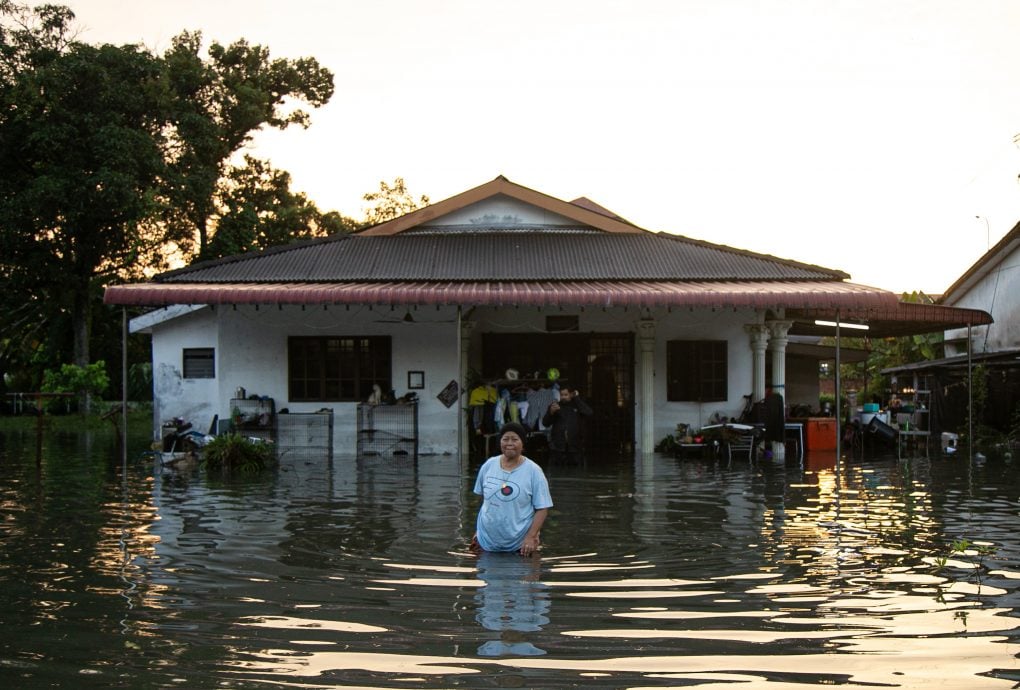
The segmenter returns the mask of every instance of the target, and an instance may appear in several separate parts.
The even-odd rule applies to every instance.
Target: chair
[[[752,461],[758,444],[758,435],[756,430],[752,428],[751,430],[744,430],[738,431],[729,437],[726,443],[728,461],[732,459],[734,452],[741,453],[746,452],[748,461]]]

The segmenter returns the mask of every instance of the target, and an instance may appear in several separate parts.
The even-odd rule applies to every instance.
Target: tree
[[[362,198],[371,204],[365,211],[363,227],[375,225],[401,216],[428,205],[431,200],[424,194],[417,200],[408,192],[403,177],[396,177],[392,185],[380,180],[380,188],[378,192],[368,192]]]
[[[308,126],[308,114],[290,105],[299,100],[315,106],[327,103],[333,92],[332,74],[310,59],[270,60],[267,49],[239,41],[228,47],[212,44],[205,60],[199,54],[200,34],[181,34],[163,58],[135,46],[89,45],[74,41],[73,14],[66,6],[46,5],[32,9],[8,0],[0,0],[0,199],[0,334],[0,373],[32,364],[37,373],[67,361],[60,353],[72,352],[72,362],[87,366],[93,321],[101,303],[102,287],[112,279],[137,279],[147,270],[167,268],[167,255],[190,258],[196,238],[204,248],[217,210],[216,192],[237,182],[221,181],[229,160],[260,127]],[[341,230],[349,223],[340,215],[313,212],[311,231]],[[278,216],[287,199],[300,215],[309,202],[300,195],[286,194],[266,195]],[[238,204],[237,211],[247,213],[251,204]],[[65,343],[65,333],[73,333],[73,343]]]
[[[159,209],[159,193],[167,172],[162,135],[164,101],[160,87],[160,60],[136,46],[91,46],[67,40],[74,14],[65,8],[43,6],[32,11],[5,1],[0,6],[0,34],[3,40],[0,62],[0,190],[0,267],[6,290],[21,295],[50,319],[62,312],[68,314],[72,324],[74,364],[88,365],[91,319],[104,279],[132,266],[142,254],[157,251],[162,238],[142,229]]]
[[[200,32],[184,32],[175,38],[165,55],[166,85],[173,102],[168,159],[174,172],[174,183],[170,193],[172,213],[167,218],[176,230],[181,246],[186,249],[191,236],[197,238],[199,255],[206,255],[216,209],[216,196],[220,180],[228,169],[229,160],[263,126],[283,129],[293,124],[308,127],[310,120],[307,112],[290,106],[297,100],[316,107],[326,104],[334,93],[333,74],[311,58],[270,60],[268,49],[240,40],[226,47],[214,42],[209,48],[207,61],[200,54],[202,37]]]
[[[354,229],[356,223],[332,211],[326,220],[316,206],[303,194],[290,191],[290,174],[275,169],[267,162],[246,155],[244,167],[232,168],[221,182],[216,200],[218,215],[215,222],[215,231],[205,253],[199,259],[209,259],[263,249],[288,243],[296,239],[309,238]]]

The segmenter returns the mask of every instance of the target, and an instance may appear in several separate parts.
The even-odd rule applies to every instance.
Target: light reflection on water
[[[284,456],[279,469],[261,477],[213,481],[195,472],[159,472],[150,460],[132,458],[125,473],[110,447],[72,437],[52,438],[37,470],[34,440],[0,434],[0,679],[7,688],[94,684],[106,687],[614,687],[739,687],[802,688],[824,683],[847,687],[1012,688],[1020,677],[1017,658],[1020,563],[1017,474],[1009,464],[967,465],[965,458],[845,463],[838,478],[830,461],[751,465],[673,460],[547,468],[556,505],[546,525],[542,559],[468,552],[476,505],[470,491],[475,467],[462,467],[450,457],[363,459]],[[951,555],[945,545],[961,538],[971,543]]]

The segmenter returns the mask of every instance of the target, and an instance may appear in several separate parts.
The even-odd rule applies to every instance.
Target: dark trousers
[[[560,450],[549,448],[549,458],[552,463],[565,464],[576,464],[580,462],[582,456],[579,449]]]

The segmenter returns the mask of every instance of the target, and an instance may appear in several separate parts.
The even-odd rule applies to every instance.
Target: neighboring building
[[[340,235],[199,264],[158,276],[153,282],[108,287],[106,304],[158,308],[132,321],[131,330],[152,333],[155,424],[180,416],[202,429],[216,415],[228,419],[236,389],[273,398],[277,407],[300,413],[331,407],[336,418],[335,449],[354,451],[358,405],[372,396],[374,384],[399,396],[412,391],[419,397],[420,451],[435,453],[465,452],[472,422],[465,389],[483,381],[501,384],[517,370],[517,388],[540,387],[551,367],[593,404],[598,419],[591,425],[594,449],[647,452],[681,422],[701,427],[715,414],[738,416],[748,395],[760,401],[767,382],[782,388],[789,377],[800,382],[786,402],[817,406],[817,390],[787,368],[806,366],[817,378],[817,358],[786,357],[790,335],[834,335],[816,319],[868,322],[875,336],[937,331],[948,327],[991,322],[985,311],[901,303],[892,292],[851,283],[843,272],[674,235],[643,230],[586,199],[565,202],[499,178],[469,191],[353,235]],[[462,395],[442,401],[437,397],[452,384]]]
[[[994,319],[992,323],[972,328],[970,333],[971,353],[983,354],[1020,349],[1020,223],[1019,223],[950,286],[940,299],[940,303],[948,306],[977,309],[988,312]],[[946,357],[967,354],[968,331],[965,327],[945,331]]]
[[[901,394],[912,395],[919,390],[931,398],[934,428],[961,431],[966,429],[969,403],[968,375],[977,366],[986,372],[984,387],[987,392],[983,418],[975,421],[988,424],[1003,431],[1010,427],[1020,401],[1020,222],[955,281],[940,298],[939,303],[950,307],[982,310],[992,315],[992,322],[945,330],[945,357],[937,360],[913,363],[881,372],[895,377],[895,386]]]

